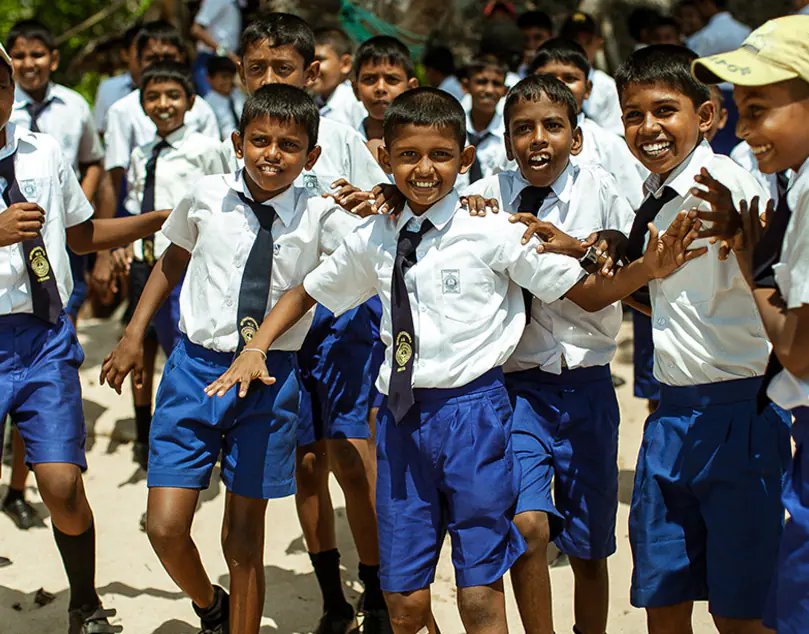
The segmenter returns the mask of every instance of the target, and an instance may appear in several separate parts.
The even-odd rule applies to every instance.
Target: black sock
[[[324,612],[343,609],[347,603],[343,591],[339,568],[340,556],[338,548],[318,553],[309,553],[322,594]]]
[[[382,609],[386,609],[386,605],[380,584],[379,575],[379,565],[371,566],[359,563],[359,577],[364,587],[365,591],[363,602],[363,606],[365,610]]]
[[[24,499],[24,490],[20,490],[10,487],[9,486],[5,500],[5,504],[9,504],[15,501]]]
[[[136,441],[144,444],[148,444],[150,427],[152,418],[152,405],[147,405],[135,406],[136,437]]]
[[[96,562],[95,545],[95,532],[94,523],[82,535],[74,536],[66,535],[53,526],[53,531],[56,543],[61,555],[70,586],[70,598],[69,609],[100,606],[100,601],[95,588],[95,566]]]
[[[229,598],[224,589],[219,586],[214,586],[214,598],[212,604],[205,608],[201,608],[192,602],[193,608],[202,621],[204,626],[215,626],[227,621],[229,618]]]

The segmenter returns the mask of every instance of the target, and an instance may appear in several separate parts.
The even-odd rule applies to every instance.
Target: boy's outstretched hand
[[[658,279],[663,278],[674,272],[684,264],[707,253],[707,247],[696,249],[688,249],[694,240],[698,238],[701,223],[694,209],[690,212],[680,211],[667,230],[661,235],[653,223],[649,223],[648,227],[650,233],[648,245],[642,259],[643,263],[652,279]]]
[[[141,388],[143,383],[143,339],[125,335],[108,356],[104,359],[100,374],[99,382],[102,386],[105,382],[120,395],[125,377],[131,372],[135,386]]]
[[[711,205],[711,211],[697,210],[697,216],[701,221],[712,223],[710,227],[703,228],[698,235],[699,238],[711,238],[711,244],[720,242],[719,259],[726,260],[731,252],[741,248],[741,217],[736,208],[729,188],[711,176],[707,169],[702,168],[699,174],[695,177],[695,181],[707,189],[695,187],[690,190],[691,194]]]
[[[259,380],[266,385],[271,385],[276,382],[275,378],[270,376],[266,364],[265,357],[256,349],[245,349],[234,361],[225,373],[205,388],[205,393],[210,397],[214,396],[223,397],[235,384],[240,384],[238,396],[244,399],[253,380]]]
[[[331,184],[332,189],[336,189],[335,193],[325,193],[321,195],[325,198],[331,198],[344,209],[349,212],[364,218],[376,214],[372,206],[375,199],[374,193],[369,192],[365,192],[354,186],[345,179],[340,179]]]
[[[608,277],[613,277],[617,268],[622,264],[627,264],[628,262],[626,253],[628,241],[627,236],[618,230],[606,229],[593,233],[580,244],[585,250],[593,246],[596,250],[596,254],[599,258],[601,275]]]
[[[760,213],[760,198],[755,196],[749,204],[744,200],[740,202],[740,217],[742,226],[739,244],[734,250],[739,267],[746,280],[751,281],[753,268],[753,253],[765,230],[765,225],[761,220],[769,219],[774,211],[774,204],[773,200],[768,200],[764,217]]]

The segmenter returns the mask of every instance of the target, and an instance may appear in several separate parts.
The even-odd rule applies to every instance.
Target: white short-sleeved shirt
[[[80,94],[62,85],[50,83],[46,92],[45,101],[53,100],[42,112],[38,119],[39,132],[48,134],[56,139],[71,166],[78,174],[80,166],[98,162],[104,157],[104,151],[91,114],[89,106]],[[10,120],[21,128],[30,129],[31,117],[26,108],[34,100],[23,90],[18,85],[15,90],[15,100]]]
[[[583,102],[583,111],[587,117],[595,122],[608,131],[623,137],[625,133],[622,117],[622,112],[615,80],[606,73],[598,69],[592,69],[590,76],[592,83],[592,90],[589,98]]]
[[[357,99],[350,81],[346,80],[337,86],[327,101],[320,108],[320,113],[322,118],[327,118],[347,126],[356,130],[368,115],[367,111],[361,102]]]
[[[214,112],[216,117],[219,129],[219,137],[222,141],[230,139],[232,132],[238,129],[241,115],[246,101],[246,97],[242,91],[237,88],[234,88],[229,98],[213,90],[209,91],[206,95],[205,100],[210,105]]]
[[[462,101],[466,93],[464,90],[462,85],[458,78],[454,75],[448,75],[437,88],[456,98],[460,103]]]
[[[6,144],[0,151],[0,159],[15,153],[15,175],[23,195],[30,202],[38,204],[45,212],[45,222],[41,231],[51,268],[55,275],[62,304],[66,306],[73,289],[73,280],[66,245],[66,230],[90,219],[93,214],[93,208],[85,197],[72,167],[67,161],[57,141],[47,134],[36,134],[8,122],[6,126]],[[0,315],[34,312],[29,287],[29,280],[21,242],[13,245],[0,247]],[[0,212],[8,208],[0,197]],[[1,183],[0,191],[4,191],[6,184]]]
[[[686,40],[686,46],[695,52],[700,58],[727,52],[741,47],[751,30],[748,26],[737,21],[727,10],[714,15],[705,26]]]
[[[539,367],[544,371],[559,374],[564,366],[571,369],[609,364],[616,351],[616,338],[621,325],[622,313],[620,302],[594,313],[589,313],[568,299],[562,298],[547,304],[536,299],[531,304],[532,313],[531,318],[515,351],[505,365],[505,371],[509,372]],[[594,232],[606,229],[615,229],[628,235],[635,214],[624,197],[619,194],[614,179],[599,167],[569,165],[552,185],[552,194],[547,197],[537,214],[539,219],[550,223],[575,238],[584,239]],[[495,198],[504,210],[514,213],[518,210],[523,189],[531,185],[518,171],[509,171],[478,181],[463,194],[478,194],[488,198]]]
[[[238,300],[244,268],[260,226],[257,218],[239,197],[239,192],[252,199],[241,172],[233,174],[207,176],[197,182],[174,209],[163,227],[163,232],[170,241],[191,254],[180,296],[180,329],[193,343],[221,352],[235,352],[238,340],[237,316]],[[264,204],[272,206],[277,214],[272,230],[274,249],[271,284],[267,312],[274,306],[284,292],[299,285],[306,274],[315,269],[323,254],[333,253],[344,236],[363,222],[329,200],[313,196],[298,187],[292,187]],[[294,351],[299,349],[311,324],[313,311],[275,342],[270,349]]]
[[[787,196],[787,201],[792,212],[782,248],[780,261],[774,267],[775,281],[788,309],[796,309],[805,304],[809,304],[809,161],[807,159],[791,181]],[[786,370],[782,370],[773,380],[768,389],[768,396],[777,404],[786,409],[809,406],[809,380],[798,378]]]
[[[758,167],[758,163],[748,143],[743,141],[735,146],[731,152],[730,157],[746,170],[752,174],[761,185],[764,190],[768,192],[770,198],[774,200],[778,200],[777,182],[777,178],[775,174],[765,174],[760,171]],[[787,174],[792,174],[790,170]]]
[[[525,228],[509,222],[506,214],[489,214],[484,217],[472,217],[464,210],[459,212],[459,195],[454,191],[417,218],[408,205],[397,218],[375,217],[346,238],[334,254],[304,280],[304,286],[308,294],[338,315],[378,294],[382,302],[381,340],[386,344],[386,355],[376,384],[381,393],[388,394],[392,355],[391,289],[393,269],[399,233],[404,227],[414,231],[428,218],[435,227],[425,234],[416,252],[418,263],[405,274],[417,342],[413,374],[413,386],[423,388],[444,388],[461,387],[493,368],[503,365],[516,347],[525,323],[524,303],[519,285],[529,289],[544,302],[555,301],[569,291],[585,274],[574,258],[535,252],[539,242],[533,238],[526,246],[520,243]]]
[[[771,349],[750,289],[743,277],[733,255],[723,262],[718,259],[719,244],[709,244],[708,238],[694,241],[691,248],[708,247],[708,254],[689,262],[666,278],[650,282],[653,336],[655,350],[654,375],[663,384],[674,386],[697,385],[763,375]],[[703,167],[730,189],[735,203],[758,196],[767,200],[767,195],[753,176],[728,157],[715,154],[708,143],[703,141],[686,160],[670,174],[664,185],[672,187],[679,195],[663,207],[654,222],[662,232],[667,228],[681,210],[699,209],[710,210],[709,205],[688,192],[695,186],[694,178]],[[655,191],[657,197],[664,191],[662,186]]]
[[[96,95],[93,112],[96,128],[102,135],[105,131],[106,117],[107,112],[112,105],[138,88],[128,72],[123,74],[113,76],[104,80],[99,84]]]
[[[797,13],[803,15],[809,15],[809,4],[807,4],[798,11]]]
[[[194,184],[204,176],[227,173],[227,168],[217,150],[220,144],[217,140],[200,134],[187,126],[183,126],[169,135],[165,139],[172,147],[161,150],[158,158],[155,176],[155,210],[174,209]],[[123,205],[128,213],[135,215],[141,212],[146,176],[146,164],[150,160],[154,148],[163,139],[157,138],[151,142],[133,150],[127,175],[127,196]],[[169,241],[161,230],[155,234],[154,254],[156,258],[160,257],[169,245]],[[139,260],[143,259],[142,239],[133,244],[134,257]]]
[[[322,148],[321,155],[311,171],[305,171],[295,180],[295,185],[304,188],[317,195],[333,192],[330,184],[342,178],[364,191],[368,191],[380,183],[388,183],[389,179],[368,149],[361,135],[355,130],[329,119],[321,117],[319,131],[318,145]],[[227,165],[232,171],[244,166],[236,157],[232,142],[227,140],[222,143],[220,150]]]
[[[156,127],[144,111],[140,103],[141,95],[140,90],[135,90],[111,106],[107,114],[105,137],[106,150],[105,159],[105,169],[108,171],[115,168],[127,169],[132,151],[136,148],[152,141],[156,135]],[[205,100],[197,96],[192,107],[185,115],[185,125],[204,135],[217,139],[221,138],[215,113]]]
[[[480,144],[476,148],[477,159],[480,163],[482,173],[484,178],[508,170],[513,170],[517,168],[516,162],[508,159],[506,152],[504,119],[502,115],[496,112],[487,129],[480,133],[476,131],[471,119],[471,109],[466,111],[467,133],[482,137]],[[460,174],[456,183],[456,188],[460,191],[469,185],[469,171],[464,174]]]
[[[579,126],[582,130],[583,140],[583,146],[581,152],[572,158],[573,162],[580,165],[594,165],[600,167],[613,176],[618,186],[619,193],[627,199],[633,209],[637,209],[644,198],[643,183],[649,172],[632,154],[627,145],[625,139],[603,128],[593,121],[583,115],[579,115]]]
[[[236,0],[202,0],[199,10],[194,21],[206,29],[220,46],[224,47],[231,52],[237,52],[239,47],[239,39],[242,28],[242,16]],[[197,50],[212,53],[214,51],[202,42],[197,42]]]

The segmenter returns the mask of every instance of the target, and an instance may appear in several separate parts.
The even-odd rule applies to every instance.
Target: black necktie
[[[240,116],[236,107],[235,101],[232,94],[228,96],[228,105],[230,113],[233,118],[234,125],[234,129],[238,130],[240,126]]]
[[[476,153],[475,159],[469,171],[469,178],[470,184],[475,182],[483,178],[482,167],[479,158]],[[481,143],[488,138],[491,134],[490,132],[486,132],[481,135],[478,135],[468,131],[468,143],[477,150]]]
[[[417,232],[402,230],[399,235],[391,285],[391,308],[392,328],[394,335],[394,346],[388,405],[397,423],[402,420],[414,403],[412,380],[414,357],[416,346],[415,329],[405,279],[405,272],[416,263],[416,250],[426,232],[434,226],[426,218]]]
[[[545,187],[527,186],[522,191],[520,197],[520,203],[518,208],[518,212],[530,213],[536,217],[545,199],[553,192],[551,187]],[[531,311],[533,296],[529,290],[522,288],[523,294],[526,320],[526,324],[529,324],[531,319]]]
[[[276,216],[275,208],[249,199],[240,192],[239,197],[246,206],[250,208],[260,223],[259,229],[245,265],[240,288],[237,313],[238,342],[235,354],[237,357],[255,334],[266,314],[271,285],[272,268],[274,251],[272,233],[272,226]]]
[[[58,288],[47,254],[43,237],[40,233],[36,238],[21,242],[28,276],[34,315],[53,324],[57,323],[63,307]],[[14,154],[0,160],[0,177],[5,178],[6,186],[2,196],[7,206],[19,203],[27,202],[21,191],[15,175]]]
[[[164,149],[172,146],[164,139],[159,142],[153,149],[150,157],[146,164],[146,171],[143,198],[141,206],[141,213],[143,214],[155,211],[155,200],[156,170],[159,153]],[[143,238],[142,242],[144,262],[150,266],[154,264],[155,260],[154,253],[154,246],[155,236],[153,234]]]
[[[42,113],[50,106],[53,101],[53,97],[40,103],[29,102],[25,107],[30,117],[30,132],[39,133],[40,129],[38,125],[38,120]]]

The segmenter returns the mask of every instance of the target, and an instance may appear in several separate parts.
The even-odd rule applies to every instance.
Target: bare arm
[[[640,302],[636,300],[632,296],[622,299],[623,303],[630,307],[647,316],[647,317],[651,317],[651,307],[648,305]]]
[[[102,219],[90,219],[67,230],[67,244],[76,254],[82,254],[119,247],[155,233],[160,229],[168,216],[169,210],[163,210],[124,218]]]
[[[81,187],[88,200],[93,201],[104,177],[104,171],[102,161],[96,162],[81,166],[83,175],[81,182]]]

